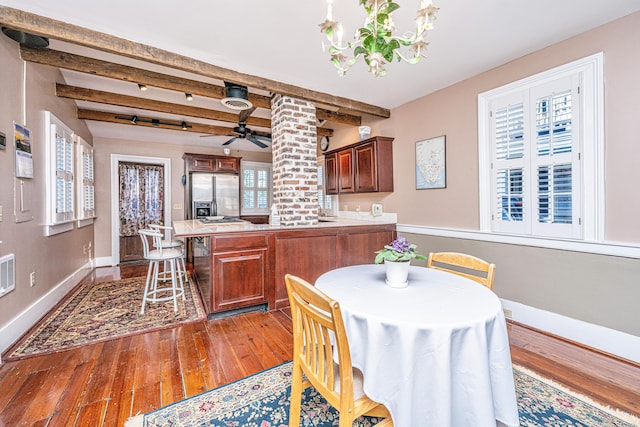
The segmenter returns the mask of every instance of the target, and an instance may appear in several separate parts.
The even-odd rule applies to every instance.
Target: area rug
[[[133,417],[126,423],[125,427],[201,426],[288,427],[291,361],[246,378],[162,408],[147,414]],[[607,408],[518,366],[513,366],[521,427],[625,427],[640,426],[640,419],[624,413]],[[326,427],[338,425],[338,413],[311,387],[304,391],[303,397],[301,427]],[[370,427],[380,420],[363,416],[357,419],[353,425],[359,427]]]
[[[178,313],[174,312],[173,302],[148,303],[144,314],[140,314],[146,276],[101,283],[90,283],[77,287],[59,306],[55,308],[2,359],[8,361],[71,349],[79,346],[165,328],[206,318],[198,292],[192,280],[185,284],[185,301],[178,300]]]

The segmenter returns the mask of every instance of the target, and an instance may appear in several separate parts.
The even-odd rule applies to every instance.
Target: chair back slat
[[[451,252],[441,252],[439,253],[430,253],[427,262],[427,268],[431,268],[456,274],[475,281],[493,290],[493,285],[496,265],[474,256],[461,253]]]

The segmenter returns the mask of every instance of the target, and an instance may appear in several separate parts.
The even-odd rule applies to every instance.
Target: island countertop
[[[268,225],[270,224],[254,224],[247,222],[239,223],[219,224],[205,223],[197,219],[173,221],[174,237],[191,237],[202,236],[226,233],[240,232],[293,230],[300,229],[320,229],[325,228],[396,224],[397,222],[394,214],[389,214],[374,220],[370,219],[356,219],[340,217],[335,221],[318,222],[317,224],[291,227]]]

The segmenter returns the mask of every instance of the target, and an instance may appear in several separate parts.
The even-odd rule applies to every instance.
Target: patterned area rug
[[[140,314],[144,287],[146,276],[108,282],[82,285],[73,291],[68,298],[52,311],[31,331],[2,359],[7,361],[66,350],[72,348],[138,333],[161,329],[206,318],[197,289],[191,280],[185,284],[185,301],[178,299],[178,312],[174,313],[172,301],[147,304],[144,315]]]
[[[132,418],[126,423],[125,427],[194,426],[206,426],[287,427],[288,421],[291,362],[273,368],[149,413]],[[640,426],[640,419],[599,405],[587,398],[570,391],[521,367],[514,366],[514,372],[521,427],[625,427]],[[304,391],[303,397],[301,426],[327,427],[338,425],[337,412],[311,387]],[[374,418],[360,417],[353,424],[358,427],[370,427],[378,421]]]

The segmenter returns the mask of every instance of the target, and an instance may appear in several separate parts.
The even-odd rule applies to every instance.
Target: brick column
[[[273,175],[273,199],[280,216],[280,225],[288,227],[310,225],[316,224],[318,215],[317,184],[317,145],[315,105],[309,102],[283,95],[274,95],[271,107]]]

